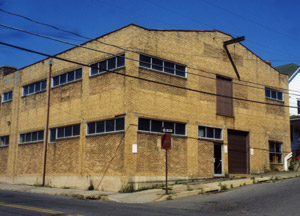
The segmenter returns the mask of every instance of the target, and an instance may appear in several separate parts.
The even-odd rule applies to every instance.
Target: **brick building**
[[[91,183],[98,190],[120,190],[132,184],[136,187],[146,182],[156,182],[164,179],[165,171],[165,152],[160,147],[161,127],[171,128],[173,132],[173,143],[168,155],[170,179],[194,179],[232,174],[260,173],[274,168],[282,170],[284,157],[290,152],[289,125],[289,109],[281,105],[288,105],[288,95],[281,89],[288,89],[288,78],[274,69],[240,43],[233,44],[228,47],[241,79],[239,80],[223,47],[224,41],[232,40],[232,36],[219,31],[171,30],[148,29],[132,24],[82,44],[89,49],[74,47],[55,56],[91,66],[84,66],[56,59],[52,59],[52,83],[50,91],[50,107],[49,138],[46,161],[46,184],[50,186],[87,188]],[[31,184],[42,184],[46,142],[45,135],[47,117],[49,58],[17,70],[6,66],[1,68],[0,77],[1,104],[0,111],[0,182]]]

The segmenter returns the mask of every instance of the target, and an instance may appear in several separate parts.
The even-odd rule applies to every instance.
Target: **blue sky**
[[[220,30],[235,37],[245,36],[246,40],[242,43],[264,60],[270,60],[273,66],[287,64],[292,62],[300,65],[300,20],[299,11],[300,1],[294,0],[180,0],[0,0],[0,8],[4,10],[22,15],[35,20],[49,24],[92,38],[102,35],[129,24],[133,23],[147,28],[162,29]],[[0,27],[0,41],[53,55],[71,47],[71,46]],[[60,32],[50,28],[33,23],[27,20],[4,13],[0,11],[0,23],[6,25],[45,35],[78,44],[85,42],[86,40],[67,33]],[[0,45],[0,65],[8,65],[20,68],[38,61],[44,57]]]

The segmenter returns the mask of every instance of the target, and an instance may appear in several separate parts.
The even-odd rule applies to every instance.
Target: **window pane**
[[[56,128],[52,128],[54,129],[50,129],[50,142],[55,142],[56,140]]]
[[[24,143],[25,141],[25,134],[21,134],[20,137],[20,143]]]
[[[279,100],[283,100],[283,96],[282,92],[277,92],[277,99]]]
[[[35,92],[39,92],[41,89],[41,83],[39,82],[34,84],[35,88]]]
[[[114,119],[110,120],[107,120],[106,123],[106,132],[114,131]]]
[[[7,101],[7,94],[6,92],[3,96],[3,102]]]
[[[66,74],[61,74],[60,77],[60,84],[62,84],[66,83]]]
[[[96,64],[92,64],[91,67],[91,75],[94,75],[98,73],[98,63],[94,63]]]
[[[34,92],[34,84],[30,84],[32,85],[29,85],[29,94],[35,93]]]
[[[271,153],[270,154],[270,163],[275,163],[276,159],[275,154]]]
[[[103,133],[104,131],[104,121],[99,121],[101,122],[96,122],[96,132],[99,133]]]
[[[65,137],[69,137],[72,136],[72,126],[66,126],[65,129]]]
[[[64,127],[60,127],[59,129],[58,127],[58,131],[57,138],[63,138],[64,136],[64,130],[65,128]]]
[[[150,131],[150,120],[148,119],[139,118],[138,123],[138,130]]]
[[[114,57],[115,58],[108,59],[108,70],[110,70],[116,68],[116,58]]]
[[[269,151],[271,152],[275,152],[275,144],[273,143],[269,143]]]
[[[124,130],[124,118],[119,118],[117,119],[116,120],[116,130]]]
[[[181,135],[186,135],[185,128],[186,130],[185,124],[177,123],[175,125],[175,133]]]
[[[117,57],[117,67],[120,67],[125,65],[125,55],[124,54]]]
[[[70,82],[74,81],[75,77],[75,72],[73,71],[69,72],[68,71],[67,81]]]
[[[214,138],[213,131],[215,130],[212,128],[207,127],[206,129],[207,133],[207,137],[210,138]]]
[[[185,77],[185,66],[177,65],[176,66],[176,75],[180,76]]]
[[[33,132],[32,135],[32,141],[37,141],[38,136],[38,132]]]
[[[276,144],[276,149],[275,149],[277,153],[281,153],[282,151],[281,146],[283,145],[279,144]]]
[[[271,96],[273,99],[277,99],[277,93],[276,95],[277,92],[273,90],[271,92]]]
[[[99,63],[99,69],[100,67],[99,71],[101,72],[103,72],[107,71],[107,66],[106,68],[107,61],[103,61]]]
[[[8,99],[11,100],[12,100],[12,91],[11,91],[7,94],[9,94]]]
[[[38,140],[42,140],[40,141],[44,140],[44,131],[39,131],[38,134]]]
[[[140,56],[140,66],[141,66],[145,67],[150,68],[151,58],[147,56],[141,55]]]
[[[23,95],[27,95],[29,92],[29,88],[30,87],[26,86],[24,87],[23,88]]]
[[[78,69],[77,69],[75,73],[76,78],[75,79],[77,80],[82,78],[82,68]]]
[[[266,89],[265,92],[265,96],[268,98],[272,97],[271,96],[271,91],[268,89]]]
[[[157,132],[161,133],[162,131],[162,121],[152,120],[151,123],[151,131],[156,132]]]
[[[206,137],[205,132],[205,127],[199,126],[198,129],[198,136],[201,137]]]
[[[6,144],[4,145],[9,145],[9,136],[6,136],[5,139],[4,143]]]
[[[25,140],[26,138],[26,142],[30,142],[31,140],[31,135],[33,134],[29,133],[26,133],[25,138],[26,136]]]
[[[276,163],[282,163],[282,154],[277,154],[276,157],[277,155],[277,160],[278,162]]]
[[[174,123],[172,122],[164,122],[164,128],[168,129],[172,129],[172,133],[176,132],[174,130]]]
[[[162,68],[163,64],[163,61],[159,59],[153,58],[152,59],[152,68],[157,70],[162,71],[163,70],[163,66]]]
[[[59,84],[59,76],[55,76],[57,77],[53,77],[53,86],[58,86]]]
[[[73,125],[73,136],[79,136],[80,134],[80,124],[76,125]]]
[[[174,63],[166,62],[165,60],[164,65],[164,71],[168,73],[174,74],[174,70],[175,72],[174,68],[175,64]]]
[[[215,138],[217,139],[221,139],[221,135],[222,129],[215,128]]]
[[[45,90],[46,88],[47,80],[46,80],[42,81],[42,83],[41,90]]]
[[[94,134],[96,130],[95,127],[95,122],[91,122],[93,123],[88,123],[88,134]]]

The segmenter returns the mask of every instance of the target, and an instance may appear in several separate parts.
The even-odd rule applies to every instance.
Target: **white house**
[[[300,152],[300,66],[297,65],[293,63],[289,64],[288,64],[276,67],[277,70],[288,75],[289,77],[289,96],[290,114],[291,136],[291,148],[294,156],[299,156]]]

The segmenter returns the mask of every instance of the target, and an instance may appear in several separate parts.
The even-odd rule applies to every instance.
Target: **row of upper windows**
[[[174,75],[186,78],[186,66],[181,64],[161,59],[151,56],[140,54],[139,65],[141,67],[151,69],[165,73]],[[122,54],[90,65],[90,76],[93,76],[111,70],[117,69],[125,66],[125,54]],[[52,77],[52,87],[55,87],[82,79],[82,68],[74,70]],[[27,85],[23,86],[22,92],[22,96],[26,96],[40,92],[45,91],[46,89],[47,80],[43,80]],[[283,92],[274,89],[266,88],[265,93],[266,98],[281,101],[283,101]],[[12,91],[7,92],[3,94],[2,103],[7,102],[12,100]]]

